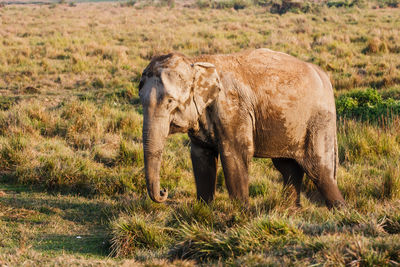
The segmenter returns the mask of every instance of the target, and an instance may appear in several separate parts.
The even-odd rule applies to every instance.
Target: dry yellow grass
[[[336,89],[350,89],[354,87],[371,86],[380,88],[398,83],[400,65],[399,52],[400,35],[398,25],[400,18],[395,9],[334,9],[322,8],[318,13],[277,15],[268,13],[264,8],[250,8],[238,11],[210,9],[146,7],[139,9],[121,6],[115,3],[102,3],[98,4],[83,4],[73,7],[67,5],[43,6],[6,7],[1,9],[0,33],[2,37],[0,48],[0,89],[22,93],[26,87],[32,87],[42,91],[53,91],[89,88],[97,89],[123,87],[132,79],[136,78],[152,56],[171,51],[178,51],[191,55],[206,53],[228,53],[251,48],[266,47],[295,55],[305,60],[314,62],[331,73]]]

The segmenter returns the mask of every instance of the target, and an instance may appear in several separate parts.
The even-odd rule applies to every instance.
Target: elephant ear
[[[193,88],[194,92],[193,96],[193,100],[197,109],[198,114],[202,115],[206,107],[214,101],[218,95],[222,87],[218,73],[217,73],[215,65],[207,62],[198,62],[193,64],[195,71],[194,84]]]

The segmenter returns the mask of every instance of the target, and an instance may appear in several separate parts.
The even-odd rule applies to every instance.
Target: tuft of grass
[[[183,223],[191,224],[196,223],[200,225],[206,225],[213,226],[215,221],[219,218],[213,217],[215,215],[211,209],[211,207],[204,203],[199,201],[192,202],[180,205],[172,214],[171,218],[168,221],[167,225],[172,227],[177,228]]]
[[[164,229],[154,224],[149,224],[148,220],[137,215],[131,216],[122,216],[111,224],[113,238],[111,240],[111,254],[115,256],[128,256],[133,255],[139,249],[156,249],[162,247],[166,243],[167,237]]]
[[[97,115],[97,109],[92,103],[86,102],[72,102],[66,105],[61,114],[61,118],[65,120],[66,124],[64,124],[66,138],[74,147],[82,149],[89,148],[93,147],[101,138],[103,134],[104,130],[103,125],[101,122],[101,118]]]
[[[9,110],[14,104],[18,102],[19,98],[20,97],[12,97],[4,96],[0,96],[0,110]]]
[[[249,185],[249,193],[250,197],[264,196],[269,192],[268,187],[266,183],[262,181],[255,181]]]
[[[392,216],[387,217],[385,215],[384,217],[384,223],[383,227],[386,232],[390,234],[399,234],[400,232],[400,214],[396,214]]]
[[[362,53],[366,54],[370,54],[385,53],[388,51],[388,48],[385,42],[380,40],[380,39],[376,37],[371,39],[367,42],[367,46],[362,50]]]
[[[3,143],[0,152],[0,162],[3,169],[3,170],[8,171],[13,171],[15,170],[26,161],[26,157],[24,155],[25,149],[27,146],[27,140],[25,139],[21,136],[14,136],[5,143]]]
[[[171,258],[193,259],[199,262],[206,260],[225,260],[237,257],[251,252],[262,252],[265,245],[279,247],[290,242],[296,242],[300,239],[302,235],[300,231],[286,222],[266,217],[260,218],[249,224],[232,228],[224,232],[213,231],[213,229],[206,226],[201,226],[196,223],[191,225],[183,223],[178,233],[180,241],[170,250],[169,254]]]
[[[125,142],[123,139],[120,144],[118,154],[116,158],[116,163],[120,165],[130,166],[131,165],[142,167],[144,164],[144,160],[143,156],[142,145],[141,144],[130,142],[132,143]]]
[[[383,178],[382,189],[381,188],[382,194],[382,198],[385,199],[399,199],[400,197],[400,171],[399,167],[389,166],[388,170],[385,173]]]

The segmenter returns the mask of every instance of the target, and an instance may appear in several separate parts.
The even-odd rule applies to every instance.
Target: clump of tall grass
[[[395,252],[394,254],[391,250],[393,249],[382,249],[382,246],[371,244],[364,239],[362,239],[357,242],[351,243],[346,252],[346,263],[351,266],[355,265],[360,266],[389,266],[393,264],[397,264],[396,260],[399,258],[399,254]],[[394,248],[399,247],[397,244]]]
[[[380,195],[382,199],[399,199],[400,197],[400,170],[399,166],[389,166],[384,174],[383,181],[382,185],[380,189],[381,193]]]
[[[101,139],[104,130],[102,122],[101,123],[102,118],[97,115],[98,111],[94,104],[88,102],[84,102],[77,101],[67,104],[63,110],[61,116],[65,123],[62,127],[65,127],[65,136],[67,140],[77,148],[83,149],[92,147],[97,142]]]
[[[367,45],[362,51],[362,53],[367,54],[385,53],[388,52],[388,48],[386,42],[383,41],[376,37],[368,40]]]
[[[22,137],[23,136],[16,135],[5,141],[1,144],[0,153],[0,164],[3,172],[10,173],[14,172],[19,166],[24,164],[28,159],[26,156],[27,139]]]
[[[19,97],[18,97],[0,96],[0,110],[7,110],[9,109],[15,104],[19,101]]]
[[[399,234],[400,232],[400,213],[398,213],[391,216],[384,215],[384,223],[383,227],[387,233],[392,234]]]
[[[118,153],[115,160],[117,164],[128,166],[134,165],[135,166],[141,167],[144,165],[144,161],[142,149],[142,145],[137,143],[131,142],[127,142],[123,140],[122,140],[120,144]]]
[[[263,181],[259,181],[261,180],[250,183],[249,188],[249,196],[251,197],[264,196],[268,194],[269,190],[268,185]]]
[[[210,260],[225,260],[247,254],[250,252],[261,252],[271,246],[277,248],[289,243],[295,243],[302,239],[302,235],[301,231],[289,222],[285,220],[268,217],[257,218],[251,223],[245,225],[231,228],[225,232],[215,231],[211,228],[206,226],[202,226],[196,223],[192,224],[183,223],[180,228],[178,234],[180,240],[169,252],[171,258],[193,259],[199,262]]]
[[[150,223],[148,218],[142,217],[139,215],[134,215],[130,216],[126,215],[127,216],[122,216],[117,220],[113,221],[111,225],[112,236],[111,243],[111,254],[115,256],[132,256],[139,249],[158,249],[167,243],[168,239],[165,228],[159,226],[154,223]]]
[[[213,226],[214,224],[219,218],[215,217],[215,215],[212,210],[210,206],[200,201],[190,202],[185,204],[181,204],[171,215],[171,217],[168,222],[167,225],[178,228],[180,224],[185,223],[190,224],[197,223],[201,225],[206,225]]]
[[[365,123],[359,123],[353,120],[344,119],[339,122],[338,133],[339,155],[339,159],[341,163],[348,163],[352,164],[370,161],[375,162],[385,158],[389,160],[389,161],[400,154],[400,146],[398,142],[398,137],[390,130],[384,130],[378,126]]]

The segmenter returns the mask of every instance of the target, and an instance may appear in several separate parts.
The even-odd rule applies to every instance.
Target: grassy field
[[[137,265],[160,266],[164,265],[191,266],[195,264],[265,265],[394,266],[400,263],[400,10],[371,2],[363,7],[331,8],[321,5],[306,13],[297,11],[280,15],[271,13],[268,7],[247,4],[244,9],[223,8],[198,1],[192,5],[162,1],[155,7],[145,2],[123,5],[119,3],[96,3],[45,5],[8,5],[0,8],[0,266],[34,266],[41,265],[90,266]],[[138,97],[138,83],[141,72],[153,56],[171,51],[179,51],[191,56],[206,53],[228,53],[258,47],[266,47],[287,53],[316,64],[329,73],[337,96],[339,157],[338,183],[349,206],[339,211],[326,209],[312,183],[305,178],[301,209],[295,208],[289,191],[283,188],[281,178],[269,159],[254,159],[251,169],[250,206],[246,208],[229,200],[224,184],[222,171],[219,167],[217,199],[210,207],[195,201],[195,188],[189,153],[189,138],[184,135],[171,136],[164,154],[161,174],[162,186],[168,188],[170,197],[166,204],[154,204],[147,197],[144,178],[141,136],[142,112]]]

